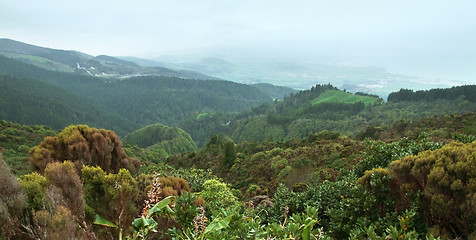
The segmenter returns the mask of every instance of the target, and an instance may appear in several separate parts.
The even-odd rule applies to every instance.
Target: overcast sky
[[[298,0],[289,1],[279,0],[270,1],[248,0],[233,1],[219,0],[85,0],[79,1],[57,0],[0,0],[0,37],[53,48],[78,50],[92,55],[133,56],[153,58],[166,54],[210,51],[214,49],[233,50],[245,54],[256,52],[295,59],[302,58],[323,60],[337,60],[345,64],[380,66],[399,73],[437,75],[442,77],[472,79],[476,84],[476,1],[470,0]]]

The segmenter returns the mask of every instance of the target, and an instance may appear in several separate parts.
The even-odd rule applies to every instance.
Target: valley
[[[476,84],[443,86],[440,82],[433,85],[423,79],[388,73],[385,69],[276,62],[233,62],[218,58],[169,63],[130,57],[92,56],[84,53],[40,47],[0,38],[0,182],[0,239],[351,239],[473,239],[476,235],[476,212],[473,205],[476,198]]]

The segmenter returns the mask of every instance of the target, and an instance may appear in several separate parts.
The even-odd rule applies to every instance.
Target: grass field
[[[312,101],[312,104],[317,104],[325,102],[349,103],[363,102],[366,106],[377,102],[381,100],[377,97],[365,96],[356,95],[354,94],[336,90],[328,90],[320,95],[320,96]]]
[[[66,72],[72,72],[75,70],[71,67],[45,58],[37,56],[24,54],[8,53],[0,53],[1,54],[5,56],[19,60],[39,67],[49,69],[47,70]]]

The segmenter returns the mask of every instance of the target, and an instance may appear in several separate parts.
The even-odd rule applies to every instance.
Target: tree
[[[25,175],[19,180],[26,193],[28,200],[28,207],[22,216],[22,220],[21,224],[23,231],[32,238],[49,239],[56,239],[61,238],[72,239],[94,237],[88,226],[84,221],[84,205],[82,195],[82,183],[76,171],[75,165],[71,161],[66,161],[62,163],[56,162],[49,163],[46,167],[44,176],[35,172],[31,174]]]
[[[57,206],[50,206],[54,207],[62,205],[68,208],[71,214],[77,218],[78,222],[82,222],[84,215],[84,205],[82,197],[82,183],[73,163],[69,161],[66,161],[62,163],[56,162],[48,164],[45,170],[45,176],[48,183],[48,196],[51,204]]]
[[[82,238],[82,232],[78,232],[78,226],[74,219],[75,218],[71,212],[67,207],[61,205],[56,208],[54,212],[50,212],[46,210],[41,210],[34,213],[33,218],[35,223],[38,230],[37,231],[41,239],[52,239],[50,240],[59,239],[88,239],[86,238]]]
[[[138,189],[137,184],[127,169],[122,169],[116,174],[111,173],[107,174],[99,167],[92,167],[86,166],[82,169],[82,173],[84,185],[84,197],[86,205],[86,217],[90,222],[95,215],[99,215],[104,218],[113,221],[119,228],[119,232],[130,230],[130,224],[137,214],[137,208],[134,206],[138,196]],[[99,233],[107,236],[110,232],[105,231]],[[120,233],[115,232],[115,237],[117,237]]]
[[[451,143],[438,150],[428,151],[422,152],[417,155],[411,155],[395,161],[390,164],[389,170],[395,185],[393,190],[399,193],[402,201],[401,205],[410,202],[407,193],[411,191],[415,192],[419,191],[423,193],[424,201],[428,207],[424,213],[428,216],[429,225],[438,225],[441,230],[448,232],[454,237],[458,237],[462,236],[466,238],[470,237],[470,234],[476,230],[476,174],[476,141],[468,144],[458,143]]]
[[[234,162],[236,158],[235,144],[231,140],[224,143],[224,153],[222,161],[225,166],[230,167]]]
[[[234,196],[231,190],[228,185],[216,179],[208,180],[203,184],[203,189],[200,195],[205,201],[205,205],[207,209],[207,212],[211,212],[213,216],[219,214],[222,209],[232,211],[236,210],[239,205],[239,203],[236,196]]]
[[[27,198],[27,205],[28,209],[35,210],[39,210],[45,208],[45,200],[47,185],[48,187],[46,178],[38,173],[34,172],[33,173],[22,176],[19,181],[26,194]]]
[[[9,239],[16,234],[20,233],[18,218],[23,210],[26,206],[26,197],[22,190],[21,186],[16,180],[3,160],[1,153],[0,155],[0,221],[3,224],[0,224],[0,238],[5,239]]]
[[[140,164],[138,160],[127,156],[123,149],[118,136],[112,131],[101,129],[91,128],[85,125],[71,125],[54,137],[48,137],[37,146],[30,151],[30,160],[36,170],[42,173],[45,169],[47,164],[51,162],[62,162],[68,160],[73,162],[79,174],[83,165],[94,166],[99,166],[108,173],[118,173],[121,168],[127,169],[133,173],[137,172]]]

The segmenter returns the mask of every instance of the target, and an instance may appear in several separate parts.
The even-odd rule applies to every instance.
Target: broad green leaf
[[[144,226],[146,226],[147,222],[146,224],[146,219],[143,217],[139,218],[137,218],[133,221],[132,225],[134,230],[136,231],[140,231]]]
[[[147,219],[144,217],[140,217],[142,218],[136,218],[133,222],[133,228],[135,231],[139,231],[144,228],[148,226],[153,226],[157,225],[157,222],[153,219]]]
[[[99,215],[95,215],[94,221],[93,223],[97,225],[102,225],[102,226],[118,228],[118,226],[108,220],[104,218]]]
[[[310,238],[310,233],[313,227],[317,222],[317,220],[313,220],[311,221],[303,228],[302,235],[302,239],[305,240],[309,240]]]
[[[217,217],[207,226],[204,232],[205,234],[209,232],[215,232],[227,227],[233,216],[234,215],[230,215],[222,219]]]
[[[169,196],[163,199],[152,207],[147,213],[147,217],[151,216],[153,213],[161,211],[163,208],[167,207],[170,202],[176,197],[173,196]]]

